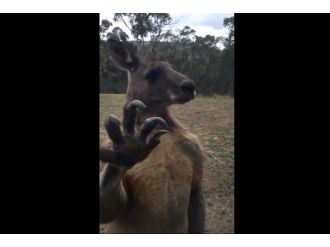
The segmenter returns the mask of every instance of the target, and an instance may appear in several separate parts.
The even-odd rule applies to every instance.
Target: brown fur
[[[182,129],[177,128],[171,134],[165,135],[161,138],[161,142],[143,162],[137,164],[126,172],[123,180],[130,202],[130,206],[125,213],[108,225],[107,230],[108,233],[176,233],[188,233],[188,206],[191,187],[200,183],[202,170],[201,166],[203,158],[201,148],[196,137]]]
[[[158,83],[159,87],[156,91],[152,92],[141,79],[146,70],[152,66],[156,66],[154,62],[145,62],[140,62],[139,70],[134,73],[128,73],[129,79],[127,94],[127,104],[134,99],[138,99],[144,102],[147,106],[147,111],[139,116],[138,124],[142,125],[146,118],[153,116],[158,116],[164,118],[168,123],[170,127],[170,133],[162,136],[160,144],[154,148],[146,159],[124,172],[122,176],[120,188],[121,192],[127,200],[127,206],[123,212],[117,215],[107,226],[107,233],[188,233],[188,210],[191,191],[195,188],[201,188],[202,174],[203,152],[197,137],[190,133],[175,119],[170,116],[168,109],[169,105],[175,103],[182,103],[180,97],[174,98],[169,96],[166,90],[175,90],[166,88],[170,86],[168,80],[179,81],[187,78],[183,75],[173,70],[168,63],[161,63],[161,65],[167,73],[167,84]],[[100,172],[104,168],[104,163],[100,162]],[[150,135],[161,128],[157,128]],[[110,147],[112,144],[106,144]]]

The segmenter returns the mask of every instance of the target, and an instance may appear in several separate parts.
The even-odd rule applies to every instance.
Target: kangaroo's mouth
[[[183,93],[185,95],[189,96],[193,98],[195,97],[195,90],[194,86],[190,85],[183,85],[179,87],[181,88],[180,89]]]
[[[189,101],[194,99],[196,97],[196,93],[195,86],[193,83],[182,83],[178,85],[173,92],[169,92],[169,96],[171,100],[172,103],[183,104]]]

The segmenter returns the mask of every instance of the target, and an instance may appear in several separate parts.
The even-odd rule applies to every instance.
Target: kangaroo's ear
[[[157,59],[157,55],[154,47],[153,49],[152,47],[151,51],[150,49],[146,56],[147,59],[152,61],[156,61]]]
[[[115,39],[111,38],[107,41],[109,46],[110,56],[115,64],[121,69],[123,70],[127,70],[133,72],[137,69],[139,62],[138,56],[132,52],[131,52],[129,48],[127,47],[121,42]]]

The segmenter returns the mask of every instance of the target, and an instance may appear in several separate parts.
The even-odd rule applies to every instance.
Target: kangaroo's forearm
[[[100,176],[100,222],[103,224],[111,222],[117,216],[125,210],[127,202],[127,195],[122,180],[122,176],[125,171],[120,170],[119,168],[106,164]]]
[[[189,220],[189,233],[194,233],[192,234],[200,233],[204,233],[205,221],[205,210],[203,194],[201,188],[199,188],[191,192],[192,193],[190,199],[189,210],[188,208]]]

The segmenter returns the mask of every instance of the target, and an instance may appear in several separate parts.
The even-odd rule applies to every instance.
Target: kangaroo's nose
[[[195,85],[193,81],[191,80],[185,80],[183,81],[179,84],[180,89],[184,92],[187,93],[194,93],[195,89]]]

